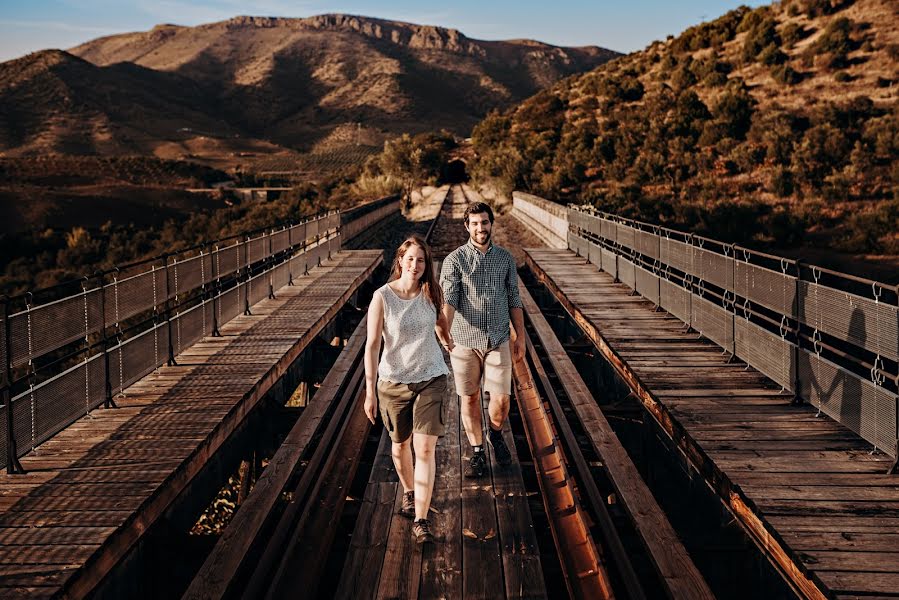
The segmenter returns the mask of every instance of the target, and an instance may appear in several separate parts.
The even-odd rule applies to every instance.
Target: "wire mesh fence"
[[[723,348],[727,352],[755,368],[789,392],[854,431],[884,453],[897,457],[899,389],[899,288],[731,244],[580,207],[569,207],[568,248]],[[528,211],[535,219],[535,208]]]
[[[17,458],[29,452],[79,418],[102,405],[112,406],[116,397],[125,393],[130,386],[203,338],[215,334],[218,327],[230,321],[340,250],[341,213],[332,212],[292,225],[202,245],[192,249],[85,278],[80,292],[50,301],[34,303],[35,294],[4,300],[0,314],[0,354],[3,368],[0,424],[6,432],[0,447],[0,459],[8,470],[17,470]]]

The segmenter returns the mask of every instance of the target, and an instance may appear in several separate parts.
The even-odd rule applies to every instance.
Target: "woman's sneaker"
[[[409,518],[414,518],[415,512],[414,495],[414,491],[403,492],[402,503],[398,513],[403,516]]]
[[[436,541],[430,529],[430,521],[426,519],[420,519],[413,522],[412,533],[415,539],[418,544],[433,543]]]

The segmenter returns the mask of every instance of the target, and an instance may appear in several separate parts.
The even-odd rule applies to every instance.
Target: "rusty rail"
[[[523,359],[512,364],[516,387],[516,397],[537,473],[546,512],[558,552],[569,594],[573,598],[599,598],[610,599],[615,597],[613,592],[605,559],[595,544],[587,526],[585,513],[578,502],[557,441],[533,381],[530,369]]]

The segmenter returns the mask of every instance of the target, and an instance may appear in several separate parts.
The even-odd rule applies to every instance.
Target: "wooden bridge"
[[[461,428],[455,391],[445,397],[446,435],[439,441],[433,506],[437,545],[423,548],[412,543],[411,523],[396,513],[402,492],[393,469],[388,437],[362,415],[365,304],[383,277],[383,248],[346,250],[352,244],[394,246],[403,233],[395,199],[202,247],[90,281],[78,293],[53,300],[36,295],[9,302],[3,316],[4,408],[7,474],[0,476],[0,598],[87,597],[279,598],[284,597],[399,598],[610,598],[899,597],[899,487],[895,480],[897,316],[896,289],[606,215],[517,196],[513,212],[498,219],[495,239],[520,257],[528,355],[516,365],[513,410],[503,434],[515,458],[508,469],[494,466],[483,480],[465,480],[461,474],[471,451]],[[429,235],[438,257],[465,240],[458,217],[475,192],[458,185],[430,197]],[[238,489],[219,536],[187,535],[217,496]],[[686,478],[684,487],[656,470],[663,463]],[[77,323],[37,331],[77,312]],[[390,230],[371,231],[389,217]]]

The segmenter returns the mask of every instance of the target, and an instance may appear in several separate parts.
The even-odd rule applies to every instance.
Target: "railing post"
[[[288,256],[286,260],[288,264],[288,286],[294,286],[293,275],[293,259],[296,251],[292,237],[292,230],[294,226],[293,221],[289,221],[287,226],[288,236],[288,247],[287,251]]]
[[[244,268],[245,282],[246,284],[244,292],[244,297],[245,301],[244,306],[244,315],[251,315],[249,299],[251,272],[249,261],[249,252],[250,238],[247,236],[244,243]]]
[[[96,275],[100,293],[101,330],[104,367],[105,393],[104,398],[104,408],[118,408],[113,399],[112,394],[112,390],[109,355],[109,341],[107,333],[106,310],[106,289],[104,283],[104,275],[102,271],[97,270]]]
[[[165,281],[165,293],[164,306],[165,318],[167,326],[168,350],[167,366],[177,366],[174,354],[172,326],[171,319],[171,313],[172,309],[169,273],[168,254],[163,254],[161,258],[163,266]]]
[[[2,400],[6,408],[6,447],[7,451],[6,468],[8,474],[22,474],[26,472],[18,459],[17,447],[14,430],[14,417],[12,405],[12,355],[11,328],[9,318],[9,297],[5,295],[0,300],[2,304],[4,333],[5,357],[2,374]]]
[[[792,306],[795,323],[794,331],[795,341],[792,351],[792,367],[795,371],[793,377],[794,393],[791,404],[796,405],[800,405],[804,403],[803,399],[800,392],[801,388],[801,379],[799,366],[800,354],[801,321],[802,307],[801,285],[802,277],[802,258],[796,260],[795,298]]]
[[[210,249],[210,267],[214,276],[214,281],[211,286],[212,306],[213,321],[212,326],[212,337],[221,337],[218,320],[218,313],[220,302],[221,287],[220,276],[220,267],[219,263],[220,259],[218,245],[214,245],[214,254]]]
[[[273,233],[270,232],[268,240],[268,261],[267,259],[269,275],[269,288],[268,299],[274,299],[275,297],[273,286],[273,273],[275,262],[276,262],[273,253],[273,248],[272,241]]]

